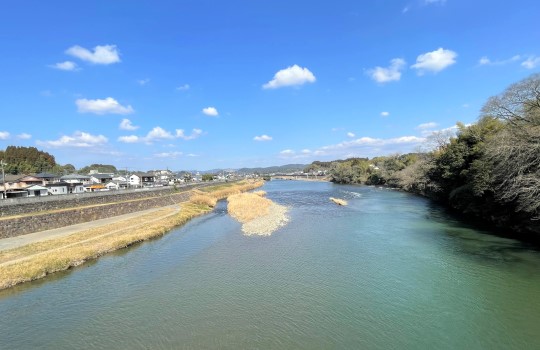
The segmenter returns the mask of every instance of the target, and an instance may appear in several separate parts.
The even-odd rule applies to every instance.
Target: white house
[[[65,175],[60,178],[62,182],[65,182],[73,184],[77,183],[81,183],[84,185],[93,183],[90,177],[85,175],[75,174],[68,174],[70,175]]]
[[[113,180],[113,175],[109,174],[91,174],[90,177],[92,182],[98,184],[105,184]]]
[[[65,182],[60,182],[56,183],[52,183],[45,185],[48,190],[49,194],[54,195],[67,195],[69,192],[69,184]]]
[[[25,188],[28,193],[28,197],[32,197],[47,196],[48,194],[48,188],[40,185],[31,185]]]
[[[128,183],[125,181],[111,181],[106,184],[105,185],[106,188],[110,190],[116,190],[125,189],[128,187]]]
[[[153,187],[155,183],[155,177],[153,174],[145,173],[135,173],[130,176],[129,181],[129,185],[132,187]]]

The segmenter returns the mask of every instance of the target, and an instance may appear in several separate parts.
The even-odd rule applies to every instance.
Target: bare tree
[[[498,118],[507,122],[507,126],[493,139],[489,143],[486,153],[487,158],[492,162],[496,194],[496,198],[504,202],[512,202],[516,204],[517,210],[528,213],[536,220],[540,219],[540,74],[536,74],[511,86],[500,95],[490,98],[483,109],[483,113],[487,116]]]

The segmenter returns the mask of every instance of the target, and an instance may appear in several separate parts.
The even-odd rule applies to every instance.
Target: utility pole
[[[3,195],[3,199],[6,199],[6,185],[5,178],[4,167],[8,164],[3,161],[5,160],[0,160],[0,166],[2,170],[3,189],[4,191]]]

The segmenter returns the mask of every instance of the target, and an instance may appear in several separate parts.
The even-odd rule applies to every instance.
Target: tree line
[[[468,126],[458,123],[456,136],[449,137],[444,133],[434,133],[429,139],[430,151],[403,155],[395,155],[370,159],[357,158],[327,163],[317,161],[310,165],[309,170],[322,169],[329,170],[333,181],[337,183],[358,183],[390,186],[426,196],[448,205],[462,213],[485,219],[500,226],[509,227],[517,231],[531,233],[540,238],[540,74],[536,74],[510,86],[500,94],[491,98],[486,102],[476,123]]]

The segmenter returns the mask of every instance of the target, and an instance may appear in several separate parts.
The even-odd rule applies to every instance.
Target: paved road
[[[14,237],[0,239],[0,251],[16,248],[32,243],[67,236],[77,232],[108,225],[124,220],[137,217],[146,214],[158,211],[164,208],[179,208],[179,205],[173,205],[166,207],[162,207],[145,210],[117,216],[63,227]]]

